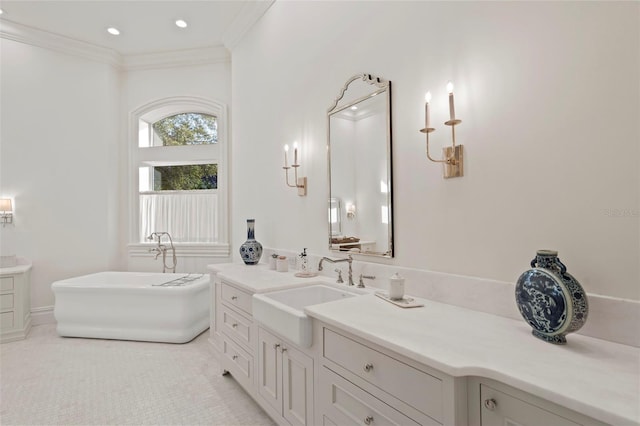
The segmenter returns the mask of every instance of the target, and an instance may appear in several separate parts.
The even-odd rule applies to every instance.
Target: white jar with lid
[[[286,257],[287,256],[279,256],[276,262],[276,267],[278,272],[288,272],[288,261]]]
[[[405,279],[396,272],[390,279],[389,284],[389,298],[392,300],[401,300],[404,296],[404,283]]]

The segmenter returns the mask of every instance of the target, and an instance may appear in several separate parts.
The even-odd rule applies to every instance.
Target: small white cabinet
[[[31,326],[30,274],[31,264],[21,259],[19,264],[11,267],[0,268],[0,342],[7,342],[24,339],[29,333]]]
[[[313,359],[280,338],[258,326],[258,365],[257,369],[258,385],[258,396],[273,409],[274,417],[276,413],[292,425],[313,425]]]

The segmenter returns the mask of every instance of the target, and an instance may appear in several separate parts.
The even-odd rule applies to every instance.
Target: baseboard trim
[[[45,324],[52,324],[56,322],[54,315],[54,306],[46,306],[40,307],[32,308],[31,313],[31,325],[33,326]]]

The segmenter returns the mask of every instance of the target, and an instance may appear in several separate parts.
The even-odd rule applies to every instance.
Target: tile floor
[[[231,376],[221,376],[220,368],[208,343],[208,330],[189,343],[183,345],[93,339],[63,338],[56,334],[54,324],[33,327],[27,340],[0,344],[0,424],[5,425],[268,425],[275,425],[264,411],[248,396]]]

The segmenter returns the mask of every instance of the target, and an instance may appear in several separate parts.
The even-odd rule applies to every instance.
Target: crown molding
[[[223,46],[213,46],[204,48],[190,49],[153,53],[121,56],[122,60],[122,68],[127,71],[136,70],[154,69],[208,64],[230,62],[230,55],[228,50]]]
[[[121,56],[114,50],[98,46],[71,38],[13,22],[9,20],[3,19],[0,23],[0,38],[31,45],[90,60],[108,64],[117,68],[121,68]]]
[[[224,46],[230,51],[236,46],[248,31],[266,12],[275,2],[275,0],[260,0],[262,1],[245,2],[242,9],[231,24],[229,25],[222,38]]]
[[[220,46],[134,55],[122,55],[114,50],[92,44],[20,24],[4,19],[0,23],[0,38],[43,48],[93,61],[107,64],[123,71],[153,69],[230,62],[230,53],[224,46]]]

